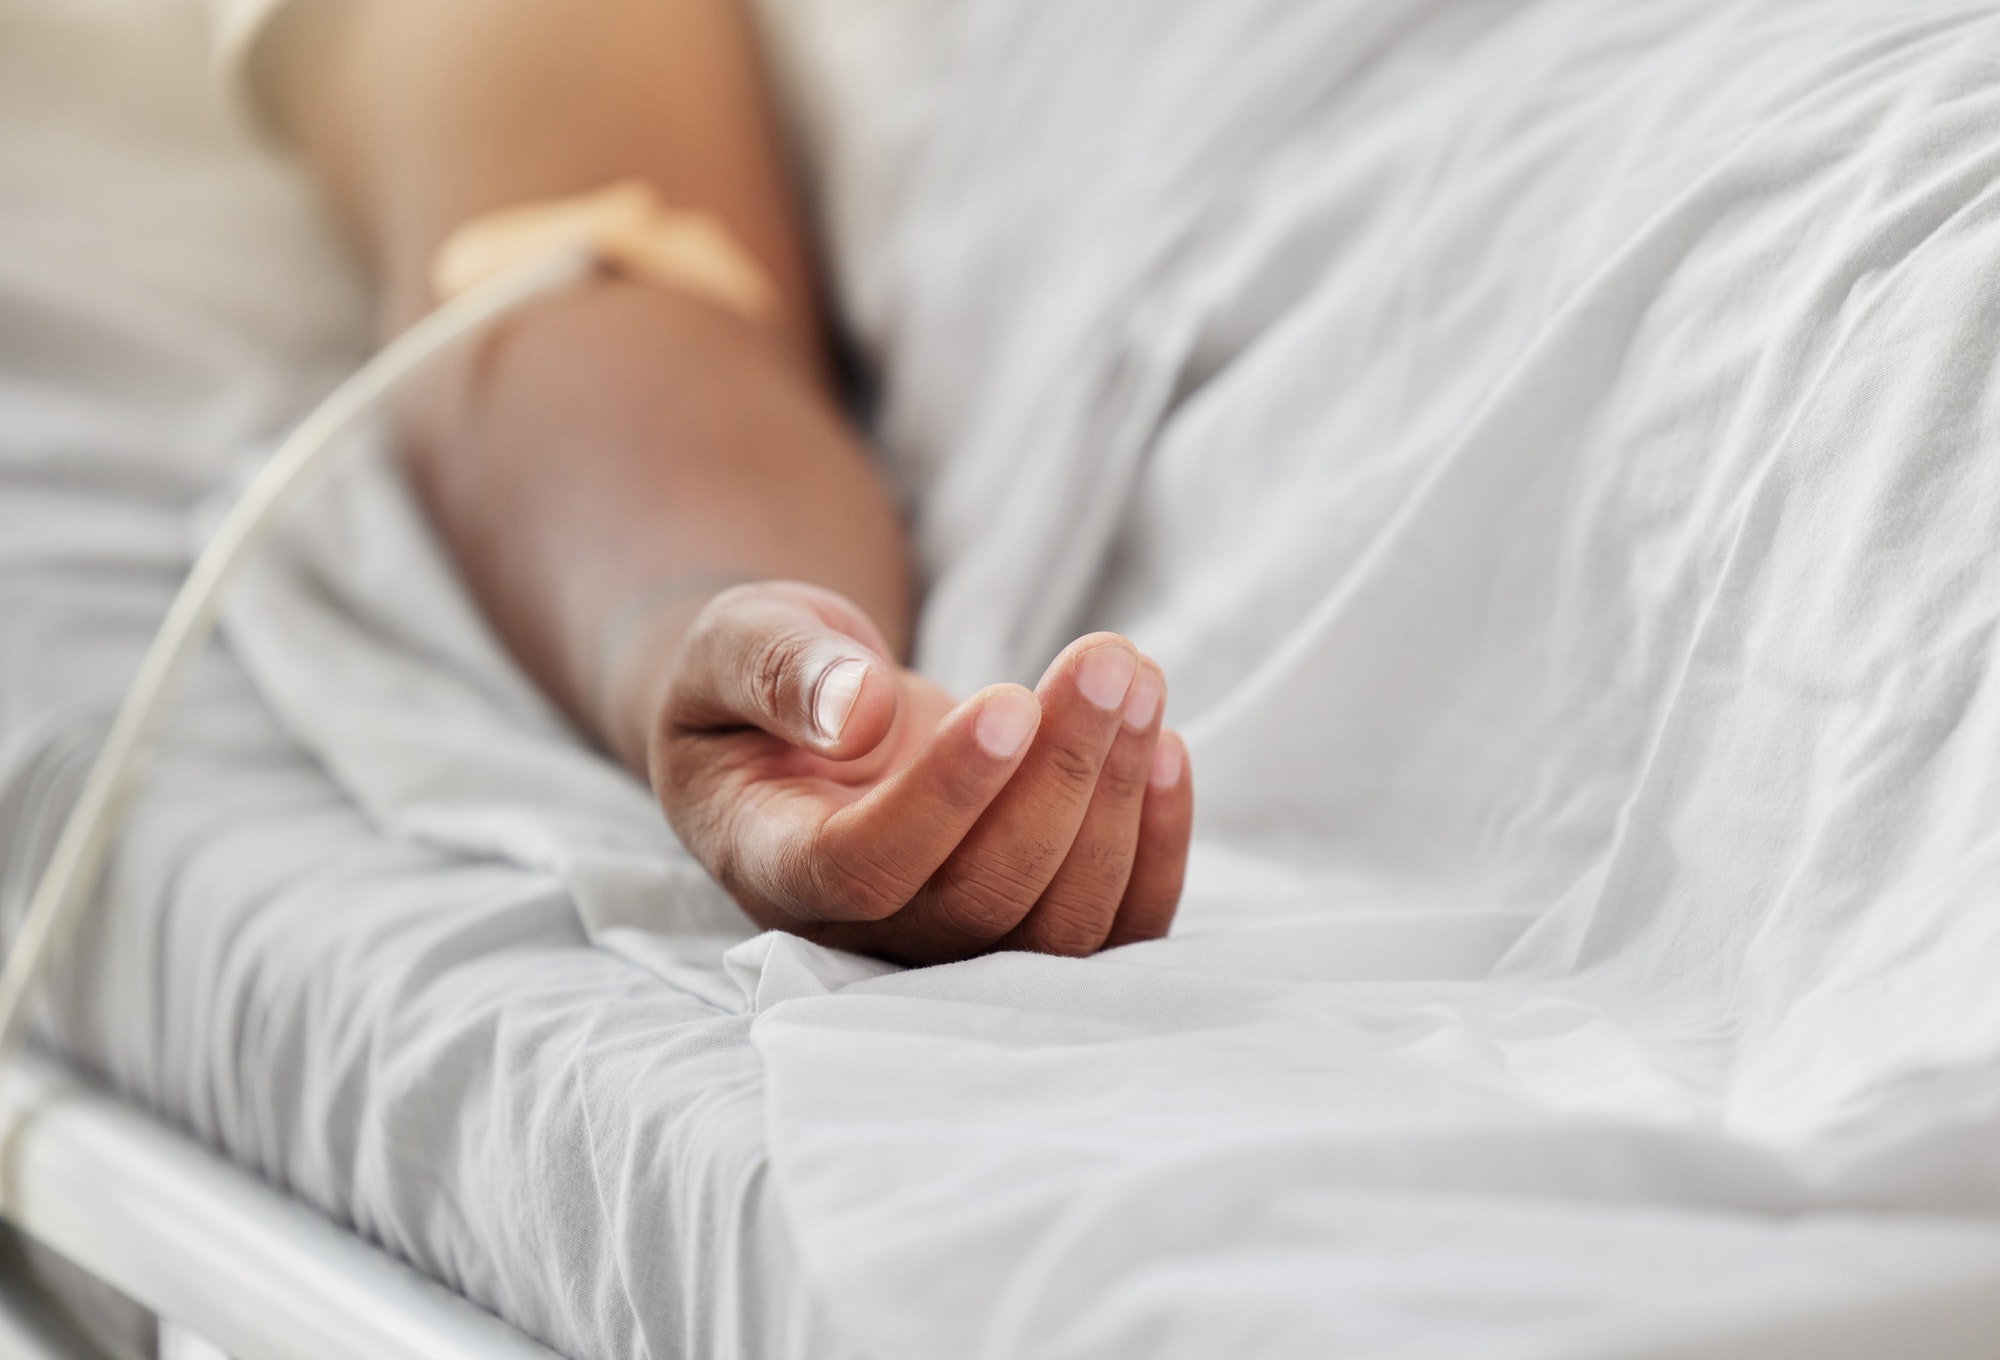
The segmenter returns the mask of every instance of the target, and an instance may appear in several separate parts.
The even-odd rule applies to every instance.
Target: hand
[[[647,762],[657,794],[677,832],[755,922],[839,947],[915,964],[955,960],[998,948],[1077,955],[1166,933],[1180,894],[1192,813],[1191,781],[1183,743],[1159,727],[1165,686],[1158,667],[1117,634],[1092,634],[1073,643],[1051,664],[1034,693],[1016,685],[994,685],[957,704],[929,680],[884,658],[889,650],[865,616],[842,596],[816,587],[782,582],[736,587],[711,599],[684,635],[648,736]]]

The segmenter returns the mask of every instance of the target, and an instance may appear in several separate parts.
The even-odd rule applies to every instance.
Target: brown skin
[[[407,459],[418,492],[499,635],[556,702],[650,782],[678,833],[758,923],[907,962],[932,962],[1008,947],[1076,954],[1165,933],[1178,898],[1191,816],[1191,783],[1180,739],[1158,728],[1163,679],[1122,637],[1094,634],[1065,649],[1034,692],[994,685],[961,704],[904,665],[912,606],[909,561],[896,508],[829,391],[815,279],[748,24],[736,0],[304,0],[286,12],[259,50],[258,85],[378,282],[386,326],[395,331],[429,309],[428,262],[447,233],[480,212],[640,177],[672,203],[716,213],[772,277],[781,305],[766,325],[662,288],[608,279],[520,314],[424,384],[405,415]],[[865,668],[844,720],[815,725],[827,672],[845,661]]]

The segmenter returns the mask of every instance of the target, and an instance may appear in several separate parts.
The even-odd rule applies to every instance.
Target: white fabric
[[[228,115],[208,73],[208,34],[189,0],[6,0],[0,12],[0,300],[0,421],[9,466],[94,477],[111,486],[171,489],[185,498],[204,490],[241,459],[257,455],[365,353],[369,338],[365,299],[297,170],[252,147]]]
[[[246,127],[260,132],[270,126],[253,84],[253,59],[257,44],[272,19],[283,10],[288,0],[197,0],[207,19],[211,66],[228,105]]]
[[[805,1266],[856,1349],[879,1357],[1362,1353],[1381,1356],[1978,1355],[1999,1331],[2000,921],[1990,909],[2000,792],[1993,671],[2000,505],[1992,379],[2000,316],[2000,85],[1989,6],[1933,0],[1561,0],[1194,4],[1192,0],[766,0],[850,317],[884,378],[881,425],[931,572],[922,659],[955,686],[1031,675],[1069,633],[1121,626],[1165,663],[1198,771],[1200,852],[1180,938],[1083,963],[1012,956],[891,977],[785,938],[753,942],[731,957],[758,1014],[773,1162]],[[632,791],[562,747],[437,571],[391,481],[362,465],[237,603],[230,634],[289,721],[377,820],[556,871],[585,905],[606,862],[632,871],[600,921],[658,967],[723,979],[721,917],[665,839],[635,845]],[[411,693],[481,727],[477,762],[440,767],[385,698]],[[702,940],[634,944],[645,906]]]
[[[1029,671],[1065,632],[1123,627],[1164,662],[1194,752],[1203,860],[1180,940],[1085,964],[1014,956],[861,984],[762,1016],[774,1155],[807,1259],[856,1343],[874,1355],[1476,1355],[1993,1353],[2000,1280],[2000,918],[1992,912],[2000,791],[1992,618],[2000,604],[2000,414],[1993,403],[2000,246],[2000,97],[1991,6],[1939,4],[1106,4],[972,7],[897,126],[832,125],[823,165],[881,164],[886,205],[832,195],[857,313],[889,369],[884,426],[919,488],[918,520],[937,578],[923,626],[926,661],[958,683]],[[859,105],[881,70],[826,61],[819,108]],[[834,25],[904,6],[801,4]],[[921,126],[921,156],[885,151]],[[1504,916],[1535,920],[1509,948]]]
[[[371,819],[388,830],[450,850],[500,858],[553,873],[563,883],[594,940],[723,1005],[741,999],[721,971],[721,951],[753,934],[750,924],[676,840],[643,783],[587,748],[503,653],[465,595],[387,457],[370,448],[334,471],[282,540],[246,573],[223,613],[232,644],[283,720],[306,740]]]
[[[833,986],[824,952],[784,940],[735,956],[758,1002],[774,1160],[803,1256],[851,1341],[873,1356],[1780,1354],[1963,1354],[1994,1334],[2000,1215],[2000,919],[1992,914],[2000,713],[1991,699],[2000,489],[1993,402],[2000,108],[1987,6],[1847,3],[1008,4],[770,3],[850,316],[883,375],[882,423],[932,574],[922,658],[953,685],[1031,675],[1069,633],[1121,626],[1165,663],[1198,770],[1200,863],[1178,940],[1084,963],[1014,956]],[[281,646],[277,610],[243,610],[235,634]],[[302,717],[338,706],[318,690],[277,697]]]
[[[85,932],[53,980],[38,1032],[68,1058],[278,1185],[576,1360],[631,1356],[828,1357],[844,1354],[798,1277],[762,1150],[760,1067],[741,1017],[701,998],[701,990],[739,1004],[713,945],[681,942],[690,987],[669,986],[586,942],[573,899],[548,872],[427,848],[373,826],[285,734],[224,646],[198,664],[128,817]],[[191,556],[199,499],[274,441],[367,352],[367,304],[299,174],[255,144],[208,71],[210,33],[190,0],[0,0],[0,935],[18,918],[123,689]],[[540,738],[549,721],[517,676],[498,663],[477,696]],[[385,531],[367,565],[388,572],[427,543]],[[416,707],[423,689],[346,694],[380,716]],[[578,805],[607,775],[589,764],[560,793]],[[484,644],[473,622],[469,637],[425,634],[437,653]],[[581,855],[609,875],[618,864],[592,842]],[[349,679],[332,648],[310,662]]]
[[[845,1354],[802,1282],[764,1156],[761,1064],[748,1039],[749,1021],[655,978],[585,940],[573,903],[548,873],[438,852],[375,828],[282,729],[226,649],[211,650],[196,668],[128,818],[86,929],[54,978],[39,1034],[70,1060],[285,1190],[575,1360],[637,1356],[825,1360]],[[60,492],[0,469],[0,938],[17,916],[169,595],[187,568],[183,510],[169,500],[82,488]]]
[[[0,422],[8,467],[45,468],[62,483],[163,488],[192,499],[260,455],[365,353],[371,337],[366,299],[298,170],[251,140],[248,122],[227,105],[250,40],[277,5],[257,0],[8,0],[0,15],[0,305]],[[585,751],[489,639],[396,486],[352,477],[361,505],[338,491],[274,553],[281,568],[300,562],[287,587],[317,595],[310,609],[269,602],[289,645],[262,645],[255,629],[238,639],[285,717],[319,725],[321,754],[385,828],[477,854],[501,842],[528,867],[556,866],[598,936],[721,999],[737,996],[720,971],[719,951],[750,933],[746,922],[675,843],[642,785]],[[343,665],[340,609],[344,593],[396,603],[355,626],[373,643],[354,652],[379,664]],[[338,550],[338,571],[307,580],[316,549]],[[336,703],[308,716],[297,709],[320,686],[337,692]],[[716,937],[661,946],[658,926]],[[42,522],[50,535],[83,532],[59,516]],[[240,607],[257,610],[260,584],[252,579]],[[660,902],[686,903],[670,921]],[[367,771],[390,771],[381,789]]]

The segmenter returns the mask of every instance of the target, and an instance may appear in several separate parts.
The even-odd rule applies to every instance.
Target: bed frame
[[[162,1357],[226,1357],[230,1360],[556,1360],[554,1352],[122,1101],[31,1052],[0,1067],[0,1127],[14,1130],[0,1165],[0,1212],[22,1232],[154,1312],[161,1319]],[[29,1307],[0,1308],[0,1357],[71,1357]]]

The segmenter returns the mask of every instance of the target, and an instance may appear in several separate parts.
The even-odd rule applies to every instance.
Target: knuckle
[[[879,921],[895,914],[908,904],[910,894],[903,889],[901,877],[892,866],[877,863],[865,854],[859,859],[831,853],[818,841],[805,859],[802,878],[816,900],[806,904],[814,915],[825,919]]]
[[[767,645],[769,627],[739,593],[740,587],[713,597],[694,615],[673,655],[666,690],[666,708],[673,726],[697,730],[742,719],[741,705],[758,700],[755,684]],[[745,676],[752,677],[752,693],[744,694]]]
[[[1146,790],[1150,762],[1113,760],[1106,763],[1099,776],[1098,787],[1100,793],[1119,803],[1132,803],[1142,799]]]
[[[1107,842],[1079,848],[1066,863],[1036,910],[1023,925],[1024,934],[1033,938],[1030,947],[1046,952],[1082,956],[1101,947],[1113,924],[1130,877],[1131,857]]]
[[[979,812],[991,803],[995,794],[995,780],[989,771],[951,768],[937,778],[931,792],[937,806],[954,823],[964,820],[965,814]]]
[[[1074,790],[1093,787],[1100,771],[1102,761],[1099,753],[1071,742],[1057,742],[1049,745],[1043,754],[1043,763],[1063,788]]]
[[[1070,957],[1083,957],[1098,951],[1108,934],[1112,923],[1110,911],[1058,907],[1045,902],[1023,925],[1021,936],[1025,947],[1039,952]]]
[[[1031,911],[1043,885],[1023,864],[999,860],[977,867],[941,873],[925,891],[929,902],[943,920],[964,935],[986,941],[997,939],[1012,929]]]
[[[746,677],[753,701],[764,714],[777,715],[786,713],[798,684],[799,674],[804,661],[805,642],[795,635],[783,634],[763,639],[754,650]]]

